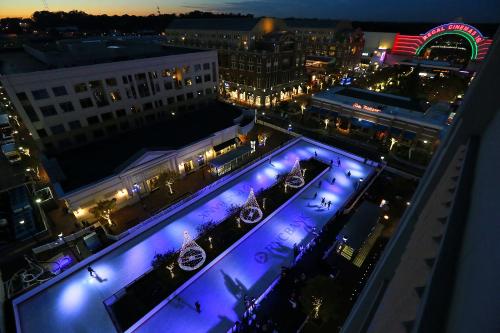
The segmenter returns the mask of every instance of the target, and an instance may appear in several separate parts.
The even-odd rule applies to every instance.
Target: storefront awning
[[[215,158],[209,162],[210,165],[216,168],[218,168],[248,153],[250,153],[251,149],[251,147],[247,145],[243,145],[227,153]]]
[[[351,123],[355,126],[366,128],[372,128],[376,125],[375,124],[369,121],[361,119],[356,118],[352,118]]]
[[[215,152],[217,152],[226,148],[232,145],[240,143],[239,142],[239,138],[236,137],[236,138],[231,139],[214,146],[213,148]]]
[[[404,139],[411,140],[415,139],[416,135],[416,133],[408,131],[405,131],[403,134]]]
[[[401,134],[402,130],[397,128],[391,127],[390,129],[390,133],[394,136],[399,136]]]
[[[388,127],[384,125],[380,124],[375,124],[375,127],[374,127],[376,131],[387,131],[388,129]]]

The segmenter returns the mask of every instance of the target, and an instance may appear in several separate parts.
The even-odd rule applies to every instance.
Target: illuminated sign
[[[370,112],[381,112],[381,110],[374,107],[373,107],[366,105],[362,105],[358,103],[354,103],[352,106],[357,109],[358,109]]]
[[[461,31],[466,33],[472,37],[473,37],[476,43],[480,43],[484,38],[480,32],[475,28],[469,25],[465,24],[449,23],[450,24],[445,24],[437,27],[430,30],[425,34],[421,35],[424,42],[435,35],[443,33],[449,31],[457,32]]]
[[[461,23],[448,23],[436,27],[420,35],[405,35],[397,34],[394,43],[392,50],[392,54],[411,55],[419,55],[431,41],[441,36],[451,34],[463,37],[471,45],[471,59],[483,60],[487,53],[492,42],[492,40],[483,36],[479,30],[467,24]]]

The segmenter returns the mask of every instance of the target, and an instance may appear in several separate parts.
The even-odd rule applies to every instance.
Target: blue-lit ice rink
[[[251,186],[255,191],[271,186],[276,180],[277,173],[284,175],[290,171],[296,159],[309,159],[317,152],[318,158],[327,161],[333,160],[334,167],[321,176],[322,186],[318,189],[318,181],[308,184],[303,192],[290,202],[226,255],[221,258],[187,287],[173,300],[156,309],[155,313],[132,328],[138,332],[226,332],[244,312],[243,294],[259,297],[280,273],[281,267],[290,263],[294,244],[306,244],[313,236],[311,232],[312,227],[319,229],[329,220],[354,192],[360,178],[368,178],[374,171],[374,167],[363,163],[362,159],[316,142],[302,138],[272,155],[271,165],[267,160],[256,163],[240,175],[196,202],[166,217],[144,232],[122,240],[49,282],[21,296],[14,301],[17,328],[23,332],[112,332],[116,330],[104,306],[103,301],[150,269],[154,254],[181,247],[185,229],[195,238],[197,226],[211,220],[220,221],[227,215],[227,208],[232,204],[244,204]],[[88,262],[105,282],[101,283],[90,277],[86,269]],[[318,205],[322,197],[333,203],[330,209],[319,209]],[[201,313],[197,313],[194,307],[196,300],[201,304]],[[338,157],[341,161],[341,168],[336,166]],[[335,184],[330,184],[333,177],[337,178]],[[347,171],[351,171],[351,177],[346,176]],[[315,202],[313,195],[318,192]]]

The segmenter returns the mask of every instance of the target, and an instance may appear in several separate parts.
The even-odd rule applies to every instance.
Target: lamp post
[[[325,125],[325,130],[327,130],[328,125],[330,121],[327,117],[324,121]]]

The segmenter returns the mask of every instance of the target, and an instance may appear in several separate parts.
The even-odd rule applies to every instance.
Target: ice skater
[[[318,183],[318,187],[321,188],[322,183],[321,179]]]
[[[201,313],[201,306],[199,302],[197,300],[195,303],[196,312],[199,313]]]
[[[339,157],[337,157],[337,166],[340,167],[341,166],[341,162]]]
[[[324,206],[326,199],[325,197],[322,197],[321,204],[321,206]]]
[[[313,197],[313,199],[316,199],[318,194],[316,191]]]
[[[331,201],[328,201],[327,207],[328,205],[328,211],[330,209],[331,205]]]
[[[97,275],[97,274],[94,269],[90,266],[88,266],[87,269],[89,273],[90,276],[95,278]]]
[[[336,177],[333,177],[331,181],[331,184],[334,185],[336,180]]]
[[[317,151],[315,149],[314,153],[316,158],[318,157]]]
[[[351,173],[349,170],[347,173],[347,174],[348,179],[351,175]]]

